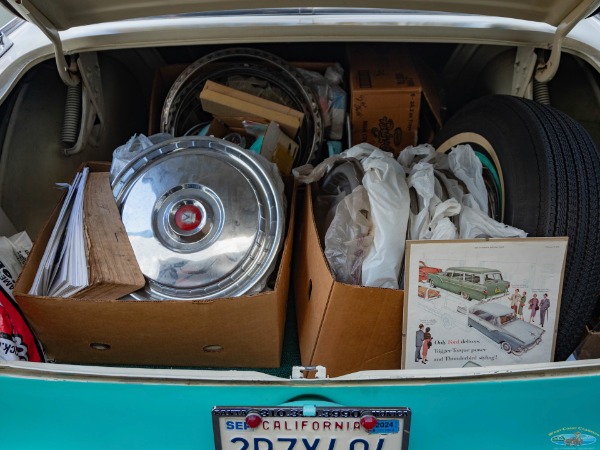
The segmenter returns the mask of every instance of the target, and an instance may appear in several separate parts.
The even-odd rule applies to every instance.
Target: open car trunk
[[[158,359],[156,364],[86,364],[82,361],[38,363],[17,362],[0,365],[0,379],[7,412],[29,424],[27,436],[7,432],[7,446],[79,448],[214,448],[212,408],[290,405],[363,408],[410,407],[409,448],[481,447],[486,448],[556,448],[564,443],[565,436],[578,432],[589,437],[591,448],[600,447],[600,416],[596,393],[600,391],[600,360],[564,361],[575,347],[571,344],[563,347],[555,362],[497,367],[469,367],[436,371],[391,369],[379,370],[376,362],[365,370],[331,378],[324,377],[320,369],[309,368],[310,378],[303,377],[294,293],[296,286],[289,287],[281,363],[278,367],[207,367],[166,366]],[[89,161],[111,161],[113,151],[137,133],[152,134],[161,131],[160,114],[168,91],[180,73],[196,60],[214,52],[243,47],[261,50],[303,67],[320,67],[338,62],[344,70],[344,88],[349,88],[349,50],[357,39],[318,39],[288,43],[283,35],[278,39],[234,39],[232,44],[215,43],[128,47],[96,51],[103,108],[101,127],[95,127],[82,150],[67,157],[62,139],[67,89],[57,72],[55,60],[42,57],[16,78],[0,107],[0,205],[6,217],[0,224],[3,236],[24,230],[35,240],[63,194],[54,183],[70,181],[79,167]],[[426,68],[434,85],[429,104],[440,108],[423,118],[419,143],[441,143],[439,136],[445,124],[468,103],[491,94],[514,95],[518,78],[519,45],[440,42],[390,42],[390,36],[364,42],[375,57],[384,45],[410,52]],[[600,147],[600,61],[597,50],[586,56],[583,51],[564,52],[555,78],[520,95],[552,106],[582,124],[596,147]],[[299,188],[296,204],[295,254],[303,241],[298,238],[306,199],[304,188]],[[312,436],[308,442],[286,443],[291,448],[338,449],[322,436],[318,445]],[[240,449],[275,450],[282,448],[250,439],[236,444]],[[595,306],[599,293],[581,285],[581,293]],[[341,141],[347,149],[352,136],[348,121]],[[253,345],[260,346],[272,337],[268,329]],[[177,322],[165,325],[163,340],[170,341],[169,327],[178,328]],[[572,181],[567,164],[556,172]],[[357,443],[348,448],[389,449]],[[341,348],[353,338],[347,335],[334,344]],[[599,240],[597,230],[590,233],[589,241]],[[99,316],[97,326],[112,328]],[[574,330],[581,342],[586,329]],[[298,267],[291,265],[292,281]],[[598,320],[597,309],[588,315]],[[522,408],[534,404],[527,414]],[[176,350],[178,341],[169,342]],[[585,269],[597,272],[598,266]]]

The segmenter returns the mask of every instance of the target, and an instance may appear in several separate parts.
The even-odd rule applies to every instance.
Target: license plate
[[[319,407],[215,407],[212,411],[216,450],[407,450],[411,413],[408,408]]]

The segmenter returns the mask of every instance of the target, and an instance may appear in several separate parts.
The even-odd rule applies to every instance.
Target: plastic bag
[[[409,176],[408,185],[417,191],[418,205],[412,205],[417,208],[418,214],[410,213],[410,220],[409,239],[424,240],[457,239],[458,231],[449,218],[458,214],[462,206],[453,198],[442,202],[440,198],[441,192],[434,174],[433,165],[423,161],[414,165]]]
[[[478,209],[463,205],[459,218],[459,235],[460,239],[489,238],[502,238],[527,237],[527,232],[501,223],[494,220]]]
[[[125,166],[140,152],[152,146],[169,139],[173,139],[172,135],[165,133],[159,133],[148,137],[142,134],[134,134],[125,144],[118,147],[113,151],[113,157],[110,170],[109,179],[111,183]]]
[[[365,257],[369,250],[373,240],[370,207],[367,191],[363,186],[359,186],[350,194],[345,197],[337,206],[335,214],[330,226],[326,232],[324,241],[325,247],[325,255],[337,281],[356,285],[361,284],[362,265]]]
[[[456,227],[451,221],[449,217],[455,216],[461,212],[462,208],[460,204],[455,199],[451,198],[443,202],[438,201],[437,204],[432,204],[430,210],[433,209],[431,220],[427,227],[427,229],[423,235],[422,239],[437,240],[452,240],[458,238],[458,231]]]
[[[483,180],[482,170],[483,170],[482,164],[470,145],[458,145],[452,149],[448,157],[448,162],[451,170],[458,179],[464,182],[470,194],[472,194],[480,209],[486,214],[488,214],[488,196],[487,189]]]
[[[400,152],[397,159],[400,164],[407,170],[411,169],[416,164],[420,162],[431,163],[435,162],[437,157],[434,147],[429,144],[425,144],[417,146],[408,146]]]
[[[11,237],[0,237],[0,360],[12,361],[21,360],[36,362],[42,362],[42,353],[34,336],[24,319],[12,295],[16,279],[21,271],[24,260],[28,255],[32,245],[31,241],[24,231]]]
[[[315,167],[310,164],[308,164],[294,168],[291,172],[299,183],[308,184],[318,181],[330,171],[335,165],[337,161],[343,158],[355,158],[361,161],[371,155],[374,150],[390,155],[391,153],[382,152],[379,148],[367,143],[361,143],[337,155],[332,156],[324,160]]]
[[[362,284],[366,286],[399,289],[398,281],[404,254],[410,206],[410,199],[409,190],[404,169],[389,153],[376,149],[366,158],[362,162],[365,173],[363,180],[363,184],[369,195],[369,201],[371,206],[373,229],[373,244],[363,263],[362,270]]]
[[[433,167],[430,163],[421,162],[414,165],[408,180],[408,186],[416,191],[417,199],[417,205],[411,205],[411,209],[416,209],[417,214],[410,212],[409,227],[409,239],[418,240],[423,238],[430,219],[430,204],[435,195],[435,183]]]

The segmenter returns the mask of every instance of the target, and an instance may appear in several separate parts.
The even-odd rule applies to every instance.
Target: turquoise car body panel
[[[30,370],[25,366],[0,365],[4,430],[1,448],[10,449],[214,449],[211,413],[212,406],[273,406],[295,401],[315,404],[325,401],[347,406],[408,406],[412,412],[409,449],[450,449],[459,448],[504,449],[508,448],[545,449],[561,448],[550,440],[578,430],[597,442],[584,448],[600,448],[600,360],[524,366],[515,371],[514,367],[439,370],[434,373],[423,371],[390,371],[366,372],[330,380],[287,380],[258,374],[255,379],[228,380],[233,372],[214,372],[213,379],[200,378],[192,371],[180,371],[167,379],[164,371],[142,370],[142,374],[124,369],[114,375],[104,367],[104,372],[78,374],[76,366],[67,366],[64,372],[56,365],[51,373],[46,373],[42,365],[34,365],[37,370]]]

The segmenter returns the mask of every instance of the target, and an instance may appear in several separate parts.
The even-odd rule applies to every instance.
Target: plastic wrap
[[[109,179],[111,183],[119,173],[135,155],[148,148],[163,141],[170,139],[174,136],[166,133],[159,133],[148,137],[143,134],[134,134],[125,144],[118,147],[114,150],[110,171]]]
[[[346,107],[346,92],[342,89],[340,85],[343,79],[343,68],[338,64],[327,68],[324,75],[317,72],[302,69],[298,69],[302,74],[317,96],[322,115],[325,128],[325,138],[339,141],[343,136]]]

